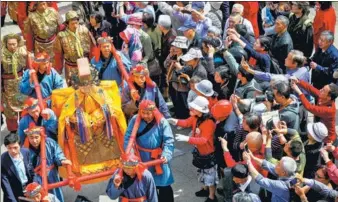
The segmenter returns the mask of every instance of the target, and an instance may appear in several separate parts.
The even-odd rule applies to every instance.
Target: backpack
[[[270,73],[275,74],[283,74],[283,70],[281,69],[279,64],[277,60],[273,57],[270,57],[271,61],[270,64],[271,62],[270,69]]]

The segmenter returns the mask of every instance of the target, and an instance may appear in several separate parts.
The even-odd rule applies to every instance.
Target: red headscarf
[[[143,66],[138,64],[139,65],[137,65],[131,69],[129,77],[129,81],[132,82],[134,82],[134,74],[137,74],[144,75],[146,78],[145,82],[148,87],[152,87],[152,88],[156,86],[156,85],[151,79],[149,75],[149,73],[148,69]]]
[[[159,124],[161,119],[163,116],[160,112],[156,106],[156,105],[153,101],[149,100],[142,100],[139,105],[139,109],[138,116],[139,118],[141,114],[141,110],[145,110],[152,111],[154,116],[157,123],[158,124]]]

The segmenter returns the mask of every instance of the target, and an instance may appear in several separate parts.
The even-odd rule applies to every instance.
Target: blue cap
[[[199,10],[204,9],[205,5],[205,3],[203,2],[197,1],[198,2],[193,1],[195,2],[192,2],[192,9],[197,10]]]
[[[183,32],[188,30],[191,29],[196,29],[196,23],[194,22],[190,19],[189,19],[185,21],[183,25],[184,26],[181,26],[178,30]]]

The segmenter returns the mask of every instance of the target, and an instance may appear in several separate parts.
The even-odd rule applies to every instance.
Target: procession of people
[[[72,9],[65,14],[65,21],[61,17],[57,2],[1,2],[2,30],[7,11],[14,24],[19,26],[21,34],[12,33],[2,36],[1,79],[1,125],[6,124],[9,134],[3,134],[6,151],[1,156],[1,184],[4,202],[34,201],[67,202],[60,186],[53,186],[46,189],[45,183],[58,184],[66,179],[93,175],[100,176],[83,182],[75,180],[73,186],[79,189],[80,185],[108,181],[106,193],[110,199],[122,202],[175,202],[173,185],[180,186],[175,181],[175,169],[171,167],[176,144],[181,142],[192,147],[192,166],[196,171],[196,182],[201,183],[201,189],[184,194],[202,198],[207,202],[225,201],[230,202],[327,202],[338,201],[338,171],[335,160],[338,156],[336,99],[338,95],[338,51],[334,44],[336,13],[331,2],[283,2],[228,2],[179,1],[172,2],[72,2]],[[97,175],[112,170],[109,176]],[[310,16],[310,9],[315,12],[314,20]],[[189,134],[182,133],[183,128],[188,128]]]

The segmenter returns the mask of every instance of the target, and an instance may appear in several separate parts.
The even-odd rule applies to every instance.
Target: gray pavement
[[[202,185],[198,183],[196,175],[197,173],[195,168],[191,164],[192,160],[192,156],[190,152],[192,150],[192,146],[188,145],[187,143],[175,142],[175,151],[173,160],[171,162],[171,167],[174,175],[175,181],[173,185],[175,201],[178,202],[202,202],[206,199],[202,198],[194,197],[194,192],[198,191]],[[113,201],[108,198],[105,194],[106,187],[107,181],[100,183],[87,185],[83,185],[80,192],[76,192],[68,187],[63,187],[63,190],[66,202],[73,202],[77,195],[82,195],[87,197],[94,202],[106,202]],[[5,25],[1,30],[1,37],[9,33],[20,33],[20,29],[17,25],[13,25],[7,14],[6,18]],[[58,4],[60,9],[60,13],[63,18],[66,12],[71,9],[71,2],[60,2]],[[3,144],[3,137],[8,133],[5,123],[1,128],[1,136],[0,140],[1,146],[1,153],[7,151]],[[183,130],[177,131],[174,127],[173,129],[174,133],[179,133],[187,135],[189,132],[189,130]],[[333,2],[335,9],[338,10],[338,2]],[[336,39],[338,38],[338,31],[336,31],[335,35]],[[338,40],[334,41],[337,48],[338,46]],[[338,25],[336,23],[336,30],[338,30]],[[314,17],[314,12],[312,12],[312,17]],[[3,201],[2,196],[1,197],[1,201]],[[338,117],[338,111],[337,114]]]

